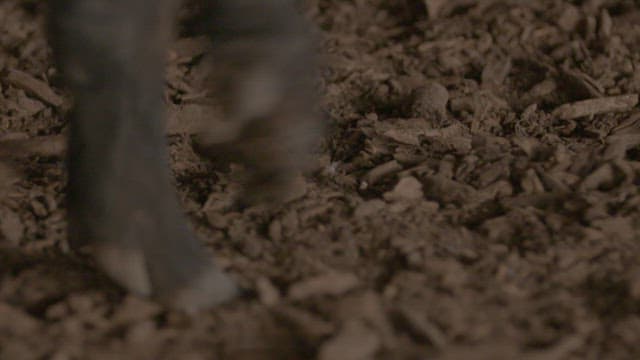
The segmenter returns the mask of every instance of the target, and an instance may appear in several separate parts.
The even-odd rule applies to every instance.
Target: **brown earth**
[[[253,296],[190,318],[126,294],[95,270],[90,257],[69,252],[65,237],[65,170],[62,156],[69,99],[59,86],[42,27],[45,6],[36,0],[1,0],[0,5],[0,227],[0,359],[398,359],[640,359],[640,191],[640,112],[637,107],[640,77],[640,5],[632,0],[425,0],[310,0],[307,13],[319,28],[327,61],[321,83],[330,130],[315,174],[306,178],[285,206],[268,210],[258,206],[239,212],[226,210],[237,188],[234,170],[219,169],[193,153],[190,134],[194,123],[216,115],[202,82],[206,68],[203,41],[185,29],[169,55],[167,99],[171,110],[168,135],[177,187],[193,223],[224,267],[246,287],[254,290]]]

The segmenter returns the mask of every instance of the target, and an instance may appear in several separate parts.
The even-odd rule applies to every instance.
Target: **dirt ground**
[[[192,318],[124,293],[96,270],[90,257],[70,252],[66,243],[64,137],[70,98],[62,91],[43,29],[44,2],[33,0],[0,0],[0,322],[0,359],[301,359],[344,360],[385,359],[640,359],[640,112],[637,106],[640,82],[640,4],[631,0],[310,0],[305,11],[319,28],[326,65],[320,80],[329,132],[317,156],[318,166],[292,194],[292,201],[276,209],[255,206],[238,213],[227,209],[237,187],[236,168],[220,169],[194,153],[191,146],[192,123],[219,116],[202,81],[207,71],[206,42],[183,23],[181,35],[168,54],[167,99],[169,110],[168,139],[177,188],[194,226],[224,266],[252,295]]]

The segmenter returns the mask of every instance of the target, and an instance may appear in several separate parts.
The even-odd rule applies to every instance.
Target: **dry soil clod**
[[[630,111],[638,102],[638,94],[626,94],[628,95],[613,96],[601,98],[584,100],[565,104],[560,106],[553,111],[551,115],[563,120],[571,120],[584,117],[612,112],[619,112]]]
[[[34,77],[27,73],[14,69],[10,69],[6,77],[7,81],[11,84],[28,92],[34,95],[45,102],[55,107],[60,107],[64,102],[63,98],[55,93],[48,84]]]

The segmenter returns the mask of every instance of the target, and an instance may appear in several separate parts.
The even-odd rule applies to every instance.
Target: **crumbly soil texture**
[[[190,318],[124,292],[97,270],[91,256],[69,250],[66,238],[66,173],[64,151],[71,100],[61,85],[44,32],[45,2],[33,0],[1,0],[0,15],[0,359],[306,359],[339,360],[394,359],[640,359],[640,109],[640,4],[630,0],[352,0],[311,0],[301,8],[317,29],[324,66],[318,74],[327,133],[315,156],[317,167],[294,186],[288,203],[273,208],[257,205],[239,211],[230,206],[238,189],[238,166],[222,168],[193,152],[192,133],[195,123],[221,116],[203,80],[209,68],[206,40],[189,23],[194,17],[187,8],[181,16],[180,33],[168,52],[166,101],[169,112],[167,138],[176,188],[192,224],[221,266],[248,290],[248,296]]]

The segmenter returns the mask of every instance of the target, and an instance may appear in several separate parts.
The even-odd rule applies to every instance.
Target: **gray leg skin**
[[[313,81],[314,70],[316,66],[312,38],[309,25],[294,8],[295,0],[211,0],[210,5],[214,68],[213,85],[225,109],[228,122],[226,128],[204,133],[195,138],[196,149],[205,154],[226,161],[235,161],[245,164],[250,173],[241,203],[270,202],[284,199],[296,174],[307,169],[310,151],[320,136],[319,118],[313,109],[316,100]]]
[[[226,301],[235,296],[236,289],[232,281],[215,267],[211,260],[187,226],[185,217],[180,209],[171,184],[164,138],[163,71],[166,44],[170,34],[174,4],[169,0],[51,0],[50,28],[56,60],[75,99],[75,106],[71,116],[71,132],[69,148],[69,184],[68,203],[70,244],[75,247],[87,244],[94,248],[98,264],[118,283],[133,293],[153,297],[159,301],[182,310],[194,311]]]

